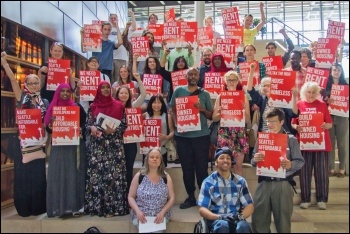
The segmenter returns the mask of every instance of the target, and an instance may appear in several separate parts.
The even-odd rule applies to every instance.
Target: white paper
[[[154,222],[156,218],[157,217],[147,216],[146,217],[147,222],[143,224],[140,221],[139,224],[139,233],[148,233],[157,231],[164,230],[166,229],[166,225],[165,218],[163,218],[163,222],[158,224],[154,223]]]
[[[101,123],[101,126],[102,128],[106,130],[108,128],[105,126],[108,126],[113,129],[114,129],[119,126],[121,121],[117,119],[113,118],[102,113],[99,113],[96,119],[96,121],[97,123]],[[100,121],[101,118],[103,118],[102,124]]]

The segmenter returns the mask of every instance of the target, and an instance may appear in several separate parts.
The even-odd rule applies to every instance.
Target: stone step
[[[349,189],[339,188],[341,189],[338,188],[334,189],[330,189],[328,198],[327,207],[333,205],[343,205],[348,207],[349,209]],[[296,190],[298,194],[295,194],[293,200],[294,205],[299,205],[301,202],[300,188],[296,189]],[[316,192],[313,188],[311,191],[311,204],[317,205],[316,204]]]
[[[348,199],[349,197],[348,193],[349,187],[349,177],[347,176],[343,178],[330,177],[330,187],[329,204],[349,204]],[[185,189],[182,176],[182,170],[179,164],[168,164],[167,171],[171,177],[173,181],[175,190],[175,204],[181,204],[188,196]],[[244,168],[243,173],[244,178],[246,178],[251,194],[254,195],[257,187],[257,183],[258,177],[255,173],[256,173],[256,168],[250,168],[246,167],[248,168]],[[298,195],[294,195],[294,204],[297,205],[300,203],[300,197],[299,178],[297,175],[294,180],[298,183],[296,187],[299,191]],[[134,174],[139,171],[141,167],[141,163],[135,162]],[[312,201],[315,202],[315,193],[314,180],[313,178],[312,187]],[[340,189],[345,189],[343,194],[339,194],[339,198],[337,198],[338,192],[344,191]],[[197,187],[195,194],[197,197],[199,190]],[[209,167],[208,173],[212,172]]]
[[[16,214],[6,218],[2,218],[1,232],[32,233],[82,233],[90,227],[95,226],[103,233],[137,233],[138,231],[136,227],[130,222],[130,215],[108,218],[104,218],[95,216],[83,215],[79,217],[53,218],[49,218],[44,214],[39,216],[21,217]],[[192,233],[195,225],[201,218],[198,211],[198,207],[192,207],[185,210],[181,210],[176,206],[172,206],[173,217],[167,225],[166,233]],[[312,222],[306,220],[304,216],[294,212],[292,216],[292,233],[313,233],[314,226]],[[272,221],[271,230],[274,234],[276,232],[274,224]],[[246,220],[251,224],[251,216]]]
[[[302,209],[298,206],[294,206],[294,213],[300,214],[306,218],[310,221],[315,222],[325,222],[325,220],[328,222],[334,222],[339,223],[348,222],[349,220],[349,206],[340,205],[336,205],[332,204],[333,205],[327,205],[327,210],[319,210],[317,206],[318,205],[313,205],[307,209]]]

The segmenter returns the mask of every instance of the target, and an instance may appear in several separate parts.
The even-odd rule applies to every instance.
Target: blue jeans
[[[213,230],[214,233],[230,233],[228,221],[224,220],[216,220],[212,221],[210,220],[206,220],[208,225],[209,229]],[[250,226],[248,222],[244,220],[237,222],[236,233],[250,233]]]

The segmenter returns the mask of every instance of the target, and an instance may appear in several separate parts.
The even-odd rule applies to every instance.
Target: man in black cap
[[[202,217],[205,218],[209,228],[215,233],[219,232],[220,233],[250,233],[250,227],[246,220],[254,211],[254,207],[253,202],[246,180],[241,176],[234,174],[230,171],[231,167],[235,162],[232,153],[228,147],[224,147],[222,148],[218,148],[215,153],[215,163],[217,170],[207,177],[202,184],[197,203],[200,207],[199,212]]]

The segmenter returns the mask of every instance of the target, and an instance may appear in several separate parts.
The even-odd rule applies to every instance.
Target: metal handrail
[[[308,44],[312,42],[309,38],[305,37],[304,35],[290,27],[287,24],[280,20],[274,17],[272,17],[266,22],[268,23],[272,23],[272,39],[275,39],[273,38],[274,32],[274,28],[273,24],[276,23],[285,28],[287,28],[288,32],[295,36],[297,39],[297,45],[301,45],[300,41],[304,42],[302,43],[304,44]]]

